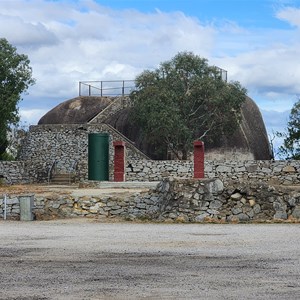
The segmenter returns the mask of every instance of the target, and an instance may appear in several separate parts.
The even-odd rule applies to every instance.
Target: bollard
[[[20,221],[32,221],[33,219],[33,213],[34,199],[34,195],[21,195],[23,196],[19,196],[20,208]]]
[[[114,143],[113,141],[114,149],[114,181],[118,182],[122,182],[125,181],[125,142],[121,141],[115,141]]]
[[[201,141],[195,141],[194,144],[194,178],[204,178],[204,143]]]

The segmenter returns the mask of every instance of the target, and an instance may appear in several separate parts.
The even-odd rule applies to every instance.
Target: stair
[[[53,174],[53,175],[50,182],[51,184],[62,185],[68,185],[75,182],[75,178],[73,174],[70,174],[66,173],[64,174]]]

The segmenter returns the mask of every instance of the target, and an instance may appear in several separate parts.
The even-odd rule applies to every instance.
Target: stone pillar
[[[115,141],[113,142],[114,150],[114,181],[119,182],[125,181],[125,142],[121,141]]]
[[[204,143],[201,141],[194,141],[194,178],[204,178]]]

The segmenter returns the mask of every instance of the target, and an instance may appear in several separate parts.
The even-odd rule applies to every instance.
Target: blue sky
[[[156,68],[160,62],[171,59],[179,51],[190,51],[208,59],[209,63],[227,70],[229,80],[239,81],[248,91],[249,96],[255,100],[263,115],[268,132],[284,130],[291,107],[300,95],[300,0],[144,0],[79,0],[75,1],[17,0],[0,0],[0,36],[5,38],[17,48],[19,52],[29,55],[36,80],[36,85],[30,88],[20,104],[20,112],[24,123],[35,124],[43,114],[61,102],[78,96],[78,81],[94,80],[132,79],[143,70]]]

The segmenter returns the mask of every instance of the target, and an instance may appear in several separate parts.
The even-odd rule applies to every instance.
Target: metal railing
[[[79,96],[122,96],[129,95],[131,91],[135,89],[135,80],[116,80],[114,81],[80,81],[79,84]]]
[[[49,168],[47,174],[47,180],[48,184],[49,184],[54,171],[55,171],[56,166],[57,162],[57,160],[54,160],[50,167]]]
[[[219,70],[221,78],[223,81],[227,82],[227,71],[221,68],[217,67],[218,71]]]
[[[68,173],[69,177],[69,184],[73,183],[72,182],[72,174],[74,177],[74,182],[76,179],[78,165],[78,161],[76,160],[74,161],[72,162],[74,163],[72,163]]]
[[[122,96],[129,95],[132,91],[136,90],[135,80],[116,80],[112,81],[79,81],[79,96]],[[227,71],[221,68],[216,67],[219,72],[220,76],[223,81],[227,82]]]

